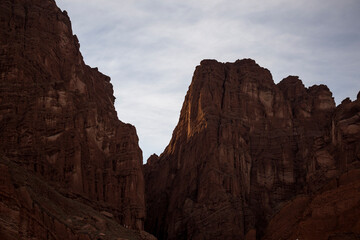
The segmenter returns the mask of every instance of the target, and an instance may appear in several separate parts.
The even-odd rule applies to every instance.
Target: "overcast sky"
[[[152,153],[160,154],[169,142],[173,131],[178,121],[181,107],[195,68],[202,59],[216,59],[222,62],[233,62],[238,59],[252,58],[261,66],[270,70],[276,83],[290,74],[299,76],[307,87],[316,84],[325,84],[331,89],[338,105],[344,98],[349,97],[354,100],[360,88],[360,0],[246,0],[121,0],[56,0],[59,7],[67,11],[71,19],[74,33],[78,36],[85,62],[92,67],[98,67],[101,72],[111,77],[116,99],[115,106],[120,120],[130,123],[136,126],[145,162]]]

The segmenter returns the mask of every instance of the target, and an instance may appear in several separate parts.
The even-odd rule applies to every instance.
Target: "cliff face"
[[[143,240],[155,240],[153,236],[143,231],[135,230],[121,224],[115,219],[115,215],[107,211],[100,211],[87,202],[78,201],[69,196],[58,191],[58,189],[50,184],[41,177],[36,176],[32,171],[27,170],[22,166],[0,155],[0,169],[1,173],[0,180],[0,195],[1,199],[0,204],[0,239],[5,240],[34,239],[45,240],[45,239],[88,240],[94,239],[109,240],[122,240],[126,239]]]
[[[359,134],[359,120],[354,118],[345,121],[358,124],[349,128],[342,119],[343,114],[341,108],[335,111],[335,104],[329,89],[323,85],[306,88],[297,77],[291,76],[275,85],[269,71],[257,65],[253,60],[246,59],[223,64],[213,60],[204,60],[196,69],[182,108],[179,121],[169,144],[160,157],[153,155],[145,166],[145,174],[148,217],[144,227],[161,239],[254,239],[263,236],[267,225],[273,214],[279,211],[284,203],[298,195],[318,192],[328,180],[355,166],[355,162],[359,162],[359,142],[351,137],[343,139],[343,134]],[[357,116],[359,109],[353,109]]]
[[[359,214],[360,148],[360,97],[352,103],[348,98],[336,109],[331,92],[323,85],[306,88],[298,77],[290,76],[276,85],[269,71],[257,65],[253,60],[247,59],[225,64],[205,59],[196,69],[193,80],[185,99],[179,121],[169,145],[161,156],[153,155],[145,166],[147,209],[146,229],[162,239],[287,239],[291,238],[326,239],[358,239],[360,232]],[[135,128],[118,120],[114,107],[113,89],[109,78],[84,63],[77,38],[72,33],[70,21],[66,13],[59,10],[53,0],[2,0],[0,4],[0,169],[0,239],[154,239],[142,231],[145,214],[142,156]]]
[[[109,78],[95,69],[85,65],[81,54],[77,37],[72,34],[71,24],[66,12],[61,12],[53,0],[2,0],[0,4],[0,134],[0,152],[3,157],[25,168],[51,185],[59,192],[70,199],[85,203],[97,210],[111,212],[117,222],[135,229],[142,229],[145,214],[144,193],[144,185],[142,169],[142,153],[139,147],[135,128],[118,120],[114,105],[113,89]]]
[[[319,240],[356,240],[360,239],[360,222],[359,218],[360,214],[360,170],[356,169],[347,172],[330,182],[323,191],[320,191],[313,195],[299,195],[290,201],[286,203],[284,207],[272,218],[265,232],[264,240],[281,239],[296,239]]]
[[[324,185],[322,189],[311,195],[301,195],[297,196],[286,204],[271,220],[266,230],[265,239],[308,239],[325,240],[329,239],[334,240],[355,240],[360,239],[360,131],[360,96],[353,103],[347,98],[336,110],[333,118],[332,137],[332,142],[329,146],[333,148],[332,156],[336,159],[340,159],[338,169],[343,173],[329,181]]]

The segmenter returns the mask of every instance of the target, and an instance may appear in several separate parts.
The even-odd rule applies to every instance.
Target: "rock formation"
[[[346,99],[336,108],[330,90],[323,85],[306,88],[298,77],[289,76],[278,84],[274,83],[270,72],[248,58],[231,63],[220,63],[214,60],[204,60],[196,69],[182,108],[179,121],[169,145],[160,156],[152,155],[145,166],[147,218],[144,227],[160,239],[294,239],[359,239],[360,229],[359,215],[360,149],[360,93],[356,101]],[[155,239],[142,230],[145,217],[144,184],[142,157],[135,128],[118,120],[114,105],[113,89],[109,78],[85,64],[80,52],[78,38],[72,34],[70,21],[66,13],[59,10],[53,0],[1,0],[0,6],[0,239]]]
[[[160,157],[152,155],[145,166],[145,175],[148,217],[144,228],[162,239],[259,239],[264,236],[269,221],[287,202],[300,194],[312,196],[322,190],[328,181],[351,169],[358,168],[360,158],[359,133],[359,108],[347,105],[336,108],[332,94],[326,86],[322,85],[306,88],[298,77],[290,76],[275,85],[269,71],[257,65],[253,60],[245,59],[230,63],[220,63],[214,60],[204,60],[196,69],[181,111],[179,122],[174,131],[171,141]]]
[[[30,171],[34,176],[39,178],[69,201],[75,201],[97,211],[104,211],[110,213],[115,221],[130,228],[142,230],[145,215],[144,186],[142,167],[142,153],[138,145],[138,139],[135,128],[118,120],[114,105],[113,89],[109,78],[97,70],[86,65],[79,50],[78,38],[72,34],[71,24],[66,12],[59,9],[53,0],[1,0],[0,5],[0,152],[1,157]],[[13,203],[20,208],[20,215],[13,224],[19,224],[16,228],[20,237],[25,237],[32,223],[28,215],[23,213],[22,205]],[[18,189],[17,184],[13,184],[15,189],[9,186],[10,192],[21,192],[14,199],[29,205],[29,201],[36,201],[26,190]],[[48,209],[40,201],[25,210],[38,212],[35,208]],[[2,205],[7,198],[8,191],[0,191]],[[45,217],[62,219],[53,212],[49,211]],[[1,218],[11,208],[11,204],[9,208],[1,207]],[[11,176],[6,178],[10,185],[14,180]],[[42,191],[32,184],[34,192]],[[1,169],[9,168],[7,163]],[[38,239],[45,239],[42,234]]]
[[[331,138],[331,143],[321,149],[329,149],[332,157],[337,160],[337,168],[340,174],[324,184],[322,188],[311,194],[302,194],[295,197],[285,204],[272,218],[265,232],[264,240],[279,239],[338,240],[355,240],[360,239],[360,134],[360,96],[359,94],[356,101],[352,102],[348,99],[344,100],[341,105],[337,107],[332,119]],[[318,151],[316,157],[322,155],[323,151]],[[321,161],[317,163],[322,164],[326,161]]]
[[[153,236],[143,231],[129,229],[129,227],[118,223],[112,213],[105,211],[99,211],[95,209],[88,204],[75,200],[60,193],[52,186],[46,182],[43,178],[35,176],[32,171],[29,171],[20,165],[2,156],[0,158],[0,168],[1,172],[0,181],[0,219],[1,223],[0,228],[0,239],[5,240],[34,239],[51,239],[84,240],[98,239],[105,240],[122,240],[126,239],[147,240],[155,240]]]
[[[323,191],[318,192],[313,195],[300,195],[288,202],[271,220],[265,232],[264,240],[281,239],[331,240],[356,240],[360,239],[360,173],[360,169],[351,170],[343,174],[338,178],[330,182]]]

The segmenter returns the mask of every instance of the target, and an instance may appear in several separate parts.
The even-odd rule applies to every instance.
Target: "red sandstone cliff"
[[[31,171],[27,170],[22,166],[0,155],[0,200],[0,239],[5,240],[34,239],[33,240],[53,239],[80,240],[90,240],[94,239],[99,240],[123,240],[127,239],[142,240],[155,240],[153,236],[143,231],[129,229],[129,227],[119,223],[113,213],[106,211],[100,211],[87,202],[78,201],[58,190],[42,178],[37,176]]]
[[[264,236],[269,220],[281,209],[284,204],[299,194],[316,194],[329,180],[350,169],[358,167],[359,159],[359,109],[345,110],[341,105],[337,110],[329,88],[323,85],[306,88],[297,77],[290,76],[276,85],[269,71],[257,65],[253,60],[246,59],[230,63],[220,63],[214,60],[204,60],[196,69],[182,108],[179,121],[169,144],[160,157],[153,155],[145,166],[145,174],[148,217],[144,227],[160,239],[258,239]],[[351,119],[340,120],[350,111]],[[350,137],[343,138],[344,134]]]
[[[69,200],[75,200],[96,210],[109,212],[118,223],[134,229],[142,229],[145,215],[144,194],[144,185],[142,169],[142,153],[138,145],[138,139],[135,128],[118,120],[114,105],[113,89],[109,78],[97,70],[86,65],[79,50],[78,38],[72,34],[71,24],[66,12],[61,12],[53,0],[1,0],[0,5],[0,152],[1,156],[18,165],[27,169]],[[24,237],[32,226],[23,227],[28,218],[20,219],[21,231],[17,233]],[[5,201],[5,193],[1,191],[1,202]],[[10,210],[12,205],[6,205]]]
[[[337,107],[332,119],[331,144],[323,145],[321,149],[329,149],[330,156],[337,161],[337,170],[341,173],[324,184],[322,188],[311,194],[303,194],[296,196],[284,205],[271,219],[269,225],[266,229],[264,239],[268,240],[275,239],[341,240],[356,240],[360,239],[360,94],[356,100],[352,102],[348,99],[344,100],[341,105]],[[323,164],[330,161],[323,159],[317,164]],[[324,150],[318,152],[317,157],[324,154]]]
[[[148,217],[145,228],[162,239],[304,239],[359,239],[360,230],[359,215],[360,109],[359,98],[353,102],[346,100],[336,109],[330,90],[323,85],[306,88],[297,77],[291,76],[274,85],[270,72],[248,59],[225,64],[212,60],[205,60],[197,68],[182,109],[179,121],[169,145],[161,156],[151,156],[145,169]],[[65,12],[61,12],[52,0],[2,0],[0,4],[0,227],[0,239],[154,239],[141,230],[145,216],[144,201],[144,185],[141,162],[141,152],[134,127],[119,121],[116,116],[113,93],[109,78],[83,63],[77,38],[72,33],[70,22]]]

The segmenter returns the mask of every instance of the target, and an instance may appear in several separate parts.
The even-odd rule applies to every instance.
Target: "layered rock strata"
[[[138,139],[135,128],[118,120],[114,105],[113,89],[109,78],[97,70],[86,65],[80,52],[78,39],[72,32],[70,20],[66,12],[59,9],[53,0],[1,0],[0,6],[0,154],[10,161],[24,167],[49,184],[64,196],[85,204],[97,210],[111,213],[115,221],[130,228],[142,230],[145,215],[144,186],[142,167],[142,153],[138,145]],[[21,224],[28,220],[20,219]]]
[[[264,240],[281,239],[333,240],[360,240],[360,169],[351,170],[343,174],[329,183],[324,190],[320,191],[313,195],[299,195],[287,203],[281,209],[271,220],[265,232]]]
[[[18,164],[0,155],[0,169],[1,173],[0,180],[1,183],[0,188],[0,239],[5,240],[34,239],[75,240],[89,240],[93,239],[110,240],[123,240],[127,239],[142,240],[156,240],[153,236],[143,231],[129,229],[129,227],[118,223],[111,212],[97,210],[87,204],[75,200],[60,193],[40,177],[35,176],[32,171],[27,170]]]
[[[214,60],[204,60],[196,69],[181,111],[179,122],[174,131],[171,141],[160,157],[153,155],[145,166],[145,174],[148,217],[144,227],[161,239],[260,239],[264,234],[266,226],[274,214],[280,210],[285,203],[299,194],[312,194],[322,189],[328,180],[355,166],[359,161],[359,140],[342,139],[344,134],[358,134],[358,119],[352,118],[348,121],[357,126],[347,127],[342,118],[342,107],[336,109],[332,94],[326,86],[322,85],[306,88],[298,77],[289,76],[278,84],[274,83],[270,72],[248,58],[231,63],[220,63]],[[359,109],[351,111],[357,114]]]
[[[266,229],[264,239],[268,240],[275,239],[288,239],[345,240],[355,240],[360,239],[360,142],[360,94],[354,102],[346,99],[337,108],[332,119],[331,144],[323,148],[330,149],[331,155],[334,159],[338,159],[337,169],[341,173],[327,182],[321,189],[312,194],[304,194],[296,196],[288,202],[272,217],[268,226]]]

